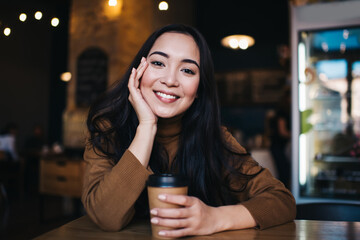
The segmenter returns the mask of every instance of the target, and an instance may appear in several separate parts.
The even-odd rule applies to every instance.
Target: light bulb
[[[59,24],[59,19],[55,17],[53,19],[52,17],[51,24],[53,27],[57,27]]]
[[[25,22],[27,18],[27,15],[25,13],[21,13],[19,16],[19,20],[23,22]]]
[[[7,27],[7,28],[4,29],[4,34],[5,36],[9,36],[11,33],[11,29]]]
[[[165,1],[163,1],[159,3],[159,10],[164,11],[168,10],[168,3]]]
[[[34,16],[35,16],[35,19],[40,20],[41,19],[43,15],[42,12],[38,11],[37,11]]]
[[[109,6],[116,6],[117,4],[117,0],[109,0],[108,3]]]

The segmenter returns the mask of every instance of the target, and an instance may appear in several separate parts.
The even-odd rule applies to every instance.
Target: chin
[[[173,112],[168,112],[170,111],[163,109],[165,110],[161,110],[157,109],[158,110],[153,110],[153,111],[157,117],[162,118],[171,118],[176,116],[180,114],[179,113]]]
[[[174,114],[154,114],[159,118],[164,118],[164,119],[168,118],[172,118],[178,115]]]

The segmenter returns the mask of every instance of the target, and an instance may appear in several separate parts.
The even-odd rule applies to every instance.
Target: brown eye
[[[195,72],[190,69],[183,69],[182,71],[188,74],[195,75]]]
[[[161,62],[157,61],[153,61],[150,63],[156,66],[166,66]]]

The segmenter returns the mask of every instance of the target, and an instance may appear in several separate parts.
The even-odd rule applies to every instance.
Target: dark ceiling
[[[241,0],[196,0],[195,4],[196,12],[196,26],[204,35],[208,42],[213,54],[216,71],[224,71],[240,69],[257,68],[278,68],[276,47],[281,44],[288,44],[289,40],[289,31],[288,0],[278,0],[274,1],[264,0],[249,0],[245,1]],[[67,17],[70,0],[54,0],[50,1],[42,0],[26,0],[10,1],[0,0],[2,6],[0,9],[0,20],[11,18],[10,14],[27,9],[45,8],[54,13]],[[247,50],[232,50],[223,48],[220,44],[220,40],[225,36],[231,34],[247,34],[255,37],[255,45]],[[169,0],[169,4],[173,1],[177,0]]]
[[[227,0],[216,1],[212,0],[198,0],[197,11],[197,18],[199,27],[208,38],[210,43],[214,46],[219,45],[219,40],[224,36],[231,34],[247,34],[253,36],[259,44],[276,43],[287,43],[288,31],[288,0],[279,0],[273,1],[259,0],[255,1]]]
[[[225,0],[218,1],[212,0],[197,0],[197,23],[200,30],[205,36],[209,44],[214,56],[215,67],[219,71],[254,68],[274,68],[278,67],[277,54],[277,47],[281,44],[289,44],[289,25],[288,0],[278,0],[274,1],[258,0],[257,1]],[[246,51],[225,49],[220,45],[220,41],[223,37],[232,34],[246,34],[255,37],[255,45]]]

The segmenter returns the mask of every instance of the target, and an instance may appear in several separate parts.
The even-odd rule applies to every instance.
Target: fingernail
[[[144,62],[145,58],[143,56],[141,59],[141,62]]]
[[[151,223],[156,224],[160,223],[159,222],[159,220],[155,218],[152,218],[151,221]]]
[[[149,212],[153,215],[157,215],[158,213],[158,211],[153,209]]]
[[[166,198],[166,196],[162,194],[161,194],[157,197],[161,200],[165,200]]]
[[[167,234],[163,231],[159,231],[158,235],[159,234],[161,236],[165,236]]]

